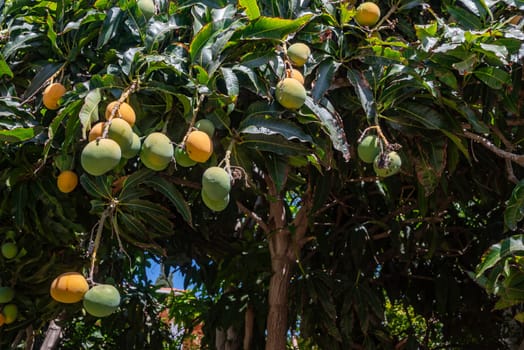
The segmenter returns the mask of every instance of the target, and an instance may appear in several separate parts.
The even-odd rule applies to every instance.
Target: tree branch
[[[267,224],[263,221],[261,217],[259,216],[254,212],[245,207],[241,202],[237,201],[236,202],[237,206],[241,212],[242,212],[257,222],[257,223],[266,234],[270,234],[270,230]]]
[[[463,129],[464,136],[473,141],[479,143],[489,150],[496,154],[498,156],[504,159],[507,159],[519,165],[524,167],[524,155],[520,155],[505,151],[496,146],[489,140],[479,135],[473,133]]]

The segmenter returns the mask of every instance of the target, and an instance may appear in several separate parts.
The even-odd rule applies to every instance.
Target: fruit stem
[[[136,80],[131,83],[131,84],[122,94],[111,111],[111,113],[107,121],[104,125],[104,129],[101,138],[107,138],[112,119],[115,117],[122,103],[126,101],[131,94],[138,90],[139,82],[140,81]]]
[[[397,11],[399,6],[402,2],[404,0],[399,0],[396,4],[392,5],[389,10],[379,21],[371,30],[371,32],[377,31],[381,26],[393,13]]]
[[[378,125],[374,125],[365,129],[362,133],[357,142],[361,142],[365,136],[369,131],[373,129],[376,130],[377,134],[379,137],[383,142],[387,149],[390,143],[389,142],[383,133],[380,126]]]
[[[112,210],[113,210],[113,206],[109,206],[102,214],[100,219],[97,224],[97,229],[95,238],[92,249],[91,257],[90,270],[88,278],[88,282],[92,284],[94,283],[93,279],[94,275],[95,265],[97,253],[100,243],[105,221],[109,216]]]
[[[189,135],[194,129],[194,125],[196,121],[197,116],[201,106],[205,98],[205,95],[201,94],[203,95],[200,95],[197,101],[197,103],[193,111],[193,115],[189,125],[188,129],[179,146],[185,149],[185,144],[187,139]]]

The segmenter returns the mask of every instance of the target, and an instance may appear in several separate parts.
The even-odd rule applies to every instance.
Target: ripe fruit
[[[0,304],[3,304],[8,303],[12,301],[15,295],[15,292],[13,288],[3,286],[5,287],[0,287]]]
[[[227,207],[229,203],[230,197],[229,193],[225,196],[222,198],[217,200],[213,199],[210,198],[207,192],[203,189],[201,192],[201,196],[204,203],[208,208],[212,210],[217,212],[222,211]]]
[[[88,136],[88,140],[91,141],[92,141],[100,137],[102,137],[104,129],[105,123],[103,122],[98,122],[91,128],[89,133]]]
[[[155,5],[153,0],[137,0],[137,4],[139,8],[147,19],[151,18],[155,13]]]
[[[66,93],[66,88],[60,83],[52,83],[46,87],[43,93],[43,103],[46,108],[50,110],[55,110],[59,108],[58,102],[61,97]]]
[[[213,137],[213,136],[215,132],[215,127],[212,121],[211,121],[207,119],[202,119],[198,121],[197,121],[195,125],[195,128],[206,133],[209,137]]]
[[[380,17],[380,9],[375,3],[371,2],[365,2],[357,7],[356,13],[354,18],[357,23],[362,26],[371,26],[375,25],[378,21]]]
[[[143,164],[148,168],[152,170],[159,171],[164,170],[168,166],[174,155],[174,148],[169,138],[164,134],[159,132],[155,132],[148,135],[144,141],[140,153],[140,158]]]
[[[2,244],[1,248],[1,252],[4,258],[8,259],[12,259],[15,258],[18,253],[18,248],[15,242],[6,242]]]
[[[106,284],[101,284],[93,287],[88,291],[85,294],[83,298],[83,305],[87,313],[91,314],[92,316],[99,317],[104,317],[109,315],[113,313],[118,307],[120,303],[120,295],[118,291],[114,286]]]
[[[309,47],[305,44],[301,43],[296,43],[291,45],[290,45],[287,51],[288,58],[289,58],[294,66],[301,67],[306,63],[311,53],[311,51]]]
[[[121,157],[121,150],[119,145],[112,139],[98,139],[90,142],[83,148],[81,155],[81,164],[84,170],[91,175],[98,176],[103,174],[111,170],[119,164]]]
[[[380,177],[388,177],[396,174],[400,171],[402,162],[400,157],[396,151],[392,151],[387,154],[379,154],[375,159],[373,163],[373,167],[376,174]]]
[[[196,162],[203,163],[209,159],[213,152],[213,144],[211,139],[207,133],[197,130],[190,133],[187,138],[185,147],[188,154],[189,158]]]
[[[76,173],[70,170],[66,170],[61,172],[57,178],[57,186],[60,191],[64,193],[68,193],[74,190],[78,184],[78,177]]]
[[[357,149],[357,153],[359,157],[363,162],[368,163],[372,163],[380,152],[381,151],[379,138],[375,135],[368,135],[358,144]]]
[[[119,107],[114,116],[114,118],[120,118],[126,121],[131,127],[135,125],[136,119],[136,115],[134,109],[130,105],[125,102],[122,102]],[[118,101],[113,101],[107,105],[105,113],[105,119],[108,120],[111,118],[111,113],[118,103]]]
[[[222,168],[217,166],[213,166],[205,170],[202,177],[202,189],[206,194],[209,199],[214,200],[223,200],[229,193],[231,189],[231,180],[229,175],[226,170]]]
[[[187,153],[186,150],[179,146],[178,145],[175,149],[174,157],[177,165],[179,165],[183,167],[189,167],[194,166],[197,162],[191,159]]]
[[[306,91],[303,85],[298,81],[292,78],[285,78],[278,83],[276,89],[275,95],[278,102],[284,107],[288,109],[297,109],[301,107],[305,102],[306,98]]]
[[[18,307],[14,304],[8,304],[6,305],[5,305],[2,311],[3,316],[4,314],[5,320],[5,324],[10,324],[14,322],[17,319],[18,315]]]
[[[286,76],[290,78],[294,79],[298,81],[303,85],[304,85],[305,80],[303,75],[302,74],[299,70],[292,68],[294,69],[290,69],[286,70]]]
[[[140,151],[141,147],[141,142],[140,138],[137,134],[133,132],[133,140],[131,145],[128,149],[124,150],[122,150],[122,157],[128,159],[132,158],[137,155]]]
[[[68,272],[60,275],[54,279],[51,285],[50,290],[50,294],[53,299],[59,302],[64,303],[75,303],[80,301],[89,288],[87,281],[84,276],[79,273],[75,272]]]
[[[133,131],[130,125],[124,120],[119,118],[116,118],[111,120],[108,132],[108,138],[109,138],[117,142],[121,149],[122,153],[126,152],[132,146],[133,140]]]

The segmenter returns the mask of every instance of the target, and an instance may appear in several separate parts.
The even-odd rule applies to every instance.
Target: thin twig
[[[524,155],[520,155],[516,154],[503,150],[496,146],[490,141],[482,136],[478,135],[466,130],[463,131],[464,136],[473,141],[479,143],[489,150],[497,155],[502,158],[507,159],[519,165],[524,167]]]

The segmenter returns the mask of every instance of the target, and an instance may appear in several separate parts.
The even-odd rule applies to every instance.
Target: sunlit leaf
[[[92,126],[94,122],[98,121],[99,118],[98,107],[101,100],[101,94],[99,89],[95,89],[90,91],[85,98],[85,99],[79,114],[79,118],[82,125],[82,138],[86,140],[86,134],[88,129]]]

